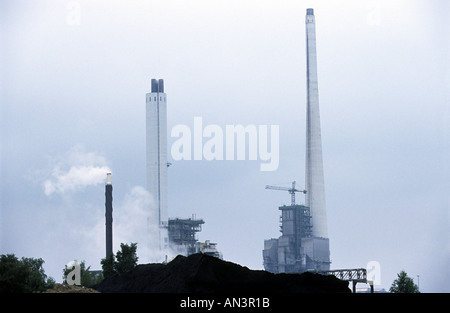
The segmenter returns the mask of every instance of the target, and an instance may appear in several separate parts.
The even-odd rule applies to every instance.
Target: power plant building
[[[201,225],[205,223],[202,219],[197,219],[193,214],[192,218],[184,218],[186,219],[177,218],[169,219],[168,224],[168,230],[169,240],[172,250],[175,250],[177,254],[188,256],[197,253],[201,253],[213,256],[222,259],[223,257],[221,252],[217,249],[216,244],[207,240],[204,242],[199,242],[196,236],[196,233],[201,231]]]
[[[190,255],[196,253],[196,244],[198,241],[196,235],[196,233],[201,231],[201,226],[205,222],[201,219],[197,219],[193,217],[191,218],[183,219],[179,218],[169,219],[168,228],[169,238],[170,242],[174,244],[172,248],[176,249],[178,254],[186,255]]]
[[[313,9],[308,9],[305,20],[306,28],[307,83],[306,120],[306,167],[305,174],[306,202],[304,206],[293,203],[289,206],[280,206],[281,216],[281,222],[280,229],[282,237],[265,240],[263,253],[264,269],[274,273],[299,273],[307,271],[325,271],[330,269],[330,255],[326,213],[324,180],[321,135],[319,106],[317,64],[315,18]],[[289,191],[293,194],[296,190],[294,185]]]

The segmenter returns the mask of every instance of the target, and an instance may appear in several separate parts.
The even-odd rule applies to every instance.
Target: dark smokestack
[[[164,93],[164,80],[162,79],[152,79],[151,82],[151,92],[154,93]]]
[[[108,258],[113,253],[112,230],[113,219],[112,214],[113,209],[112,204],[112,190],[111,177],[111,173],[107,173],[107,182],[105,188],[105,201],[106,211],[105,215],[106,219],[106,258]]]
[[[164,81],[163,79],[159,79],[158,84],[158,91],[162,93],[164,93]]]

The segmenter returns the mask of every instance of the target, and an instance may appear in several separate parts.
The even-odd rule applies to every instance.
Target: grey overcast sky
[[[291,202],[288,193],[263,189],[266,184],[287,186],[295,179],[299,187],[304,187],[305,113],[306,85],[305,18],[306,8],[314,8],[316,19],[319,88],[326,193],[332,268],[365,267],[371,260],[380,265],[378,288],[388,289],[399,271],[405,270],[425,292],[449,292],[450,230],[449,196],[450,8],[448,1],[390,0],[349,1],[253,0],[45,1],[7,0],[0,3],[1,49],[1,177],[0,254],[43,258],[45,273],[62,282],[62,268],[71,260],[83,260],[94,269],[100,269],[100,260],[104,255],[104,187],[107,170],[112,171],[114,205],[114,252],[119,249],[120,242],[138,242],[139,263],[153,262],[152,252],[144,246],[147,197],[145,190],[145,94],[150,91],[151,78],[164,78],[168,104],[168,148],[177,139],[169,137],[171,129],[180,123],[193,128],[194,116],[202,117],[204,125],[279,125],[280,164],[276,171],[261,172],[260,161],[174,161],[169,170],[169,217],[189,217],[193,214],[206,220],[198,239],[216,242],[225,259],[255,269],[262,269],[263,240],[279,236],[279,206]]]

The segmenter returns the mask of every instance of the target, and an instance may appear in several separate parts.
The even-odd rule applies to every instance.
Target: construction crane
[[[266,184],[265,189],[280,190],[288,191],[291,196],[291,204],[292,206],[295,205],[295,192],[301,192],[305,194],[306,194],[307,191],[305,190],[300,190],[295,188],[296,181],[293,181],[292,183],[292,187],[290,188],[286,187],[274,186],[267,185]]]

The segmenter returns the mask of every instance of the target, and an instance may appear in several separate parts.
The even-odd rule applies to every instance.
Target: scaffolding
[[[201,225],[205,223],[202,219],[195,219],[193,216],[192,218],[182,219],[178,218],[170,219],[168,221],[168,227],[169,241],[177,245],[181,246],[185,246],[187,250],[187,255],[191,254],[196,253],[196,244],[198,240],[196,237],[196,233],[201,231]]]

